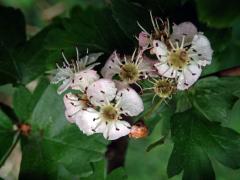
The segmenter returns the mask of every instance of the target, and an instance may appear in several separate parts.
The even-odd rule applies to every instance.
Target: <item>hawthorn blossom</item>
[[[139,45],[142,49],[144,51],[151,48],[150,54],[155,54],[160,62],[154,65],[157,69],[159,74],[165,77],[170,78],[176,78],[178,82],[177,89],[182,90],[188,89],[192,85],[195,83],[200,76],[202,71],[202,67],[207,65],[211,63],[212,55],[213,51],[210,44],[209,40],[201,33],[197,33],[197,28],[190,22],[184,22],[178,25],[174,24],[172,28],[173,30],[172,34],[170,34],[169,22],[165,23],[159,18],[153,18],[152,14],[150,11],[151,22],[152,22],[154,31],[150,34],[139,24],[138,24],[143,31],[139,35],[138,42],[139,40]],[[160,19],[161,24],[157,23]]]
[[[207,65],[211,63],[213,50],[212,49],[209,41],[205,35],[199,33],[194,35],[191,44],[186,46],[185,43],[185,38],[190,36],[182,35],[182,40],[180,44],[178,40],[173,43],[170,39],[169,42],[172,48],[168,48],[166,44],[158,40],[153,40],[153,52],[157,57],[160,62],[155,64],[159,74],[165,77],[172,78],[176,78],[178,82],[177,89],[182,90],[187,89],[195,83],[200,76],[202,71],[202,67]]]
[[[100,63],[94,63],[102,53],[95,53],[89,54],[82,58],[79,57],[79,53],[77,47],[76,49],[77,57],[76,61],[72,60],[72,63],[69,63],[62,50],[62,55],[64,60],[63,65],[61,68],[57,63],[57,69],[55,75],[56,76],[52,79],[51,83],[56,84],[60,82],[62,82],[61,86],[60,86],[57,91],[59,95],[69,88],[82,91],[83,92],[88,85],[93,82],[100,78],[96,71],[92,70],[92,68],[98,64]]]
[[[133,83],[137,84],[137,80],[138,81],[145,78],[153,72],[155,71],[153,64],[154,63],[149,60],[144,60],[143,55],[142,57],[142,52],[140,51],[135,50],[131,57],[127,56],[128,57],[124,56],[124,58],[120,58],[119,54],[116,53],[116,51],[113,52],[107,61],[104,67],[102,68],[101,73],[102,74],[104,78],[112,79],[114,75],[118,75],[123,82],[127,84],[133,84]]]
[[[142,100],[138,94],[131,88],[124,88],[120,90],[117,89],[115,84],[112,80],[108,79],[101,79],[94,82],[88,87],[87,92],[87,97],[90,101],[93,107],[89,107],[79,113],[76,119],[76,123],[80,129],[84,134],[90,135],[96,133],[102,133],[105,138],[109,140],[114,140],[129,134],[131,129],[131,125],[125,120],[126,116],[136,116],[142,112],[144,108]]]

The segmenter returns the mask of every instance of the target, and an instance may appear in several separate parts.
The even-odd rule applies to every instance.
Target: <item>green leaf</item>
[[[22,77],[20,68],[16,61],[16,57],[14,56],[13,51],[7,48],[4,44],[0,44],[0,85],[10,83],[18,83],[21,81],[21,77]]]
[[[103,159],[102,161],[97,161],[99,162],[92,163],[93,170],[93,174],[88,177],[84,178],[81,179],[86,180],[92,180],[101,179],[105,179],[106,167],[106,163]]]
[[[31,105],[30,107],[31,97],[32,95],[28,89],[23,86],[20,86],[15,90],[13,98],[13,104],[14,110],[16,114],[20,120],[22,122],[26,121],[29,117],[31,113]]]
[[[176,112],[183,112],[191,108],[192,107],[192,103],[190,97],[189,98],[189,93],[185,91],[180,91],[173,97],[176,98]]]
[[[22,13],[19,9],[15,9],[13,8],[0,6],[0,84],[11,83],[19,82],[21,78],[21,72],[12,48],[16,48],[23,44],[26,40],[25,27],[25,22],[24,17]]]
[[[35,107],[32,116],[27,122],[32,127],[31,133],[29,136],[22,140],[23,158],[22,160],[20,178],[28,177],[32,177],[56,179],[62,168],[70,172],[74,176],[82,176],[89,175],[92,171],[90,164],[90,162],[94,162],[103,158],[106,142],[101,139],[103,138],[96,135],[90,136],[83,135],[79,129],[77,128],[75,124],[71,124],[65,119],[64,112],[63,97],[57,95],[56,90],[53,86],[49,86],[44,92]]]
[[[113,0],[112,3],[112,9],[115,20],[117,21],[119,25],[129,38],[134,39],[136,39],[133,37],[138,36],[138,35],[141,31],[141,29],[142,28],[138,27],[137,22],[138,22],[145,28],[151,27],[150,16],[148,11],[139,5],[136,5],[132,3],[125,0]]]
[[[34,109],[38,102],[41,97],[45,91],[46,89],[49,85],[49,80],[44,77],[40,78],[42,79],[39,79],[37,83],[38,83],[37,86],[32,94],[31,101],[31,112]]]
[[[235,43],[239,45],[240,45],[240,19],[239,17],[238,21],[235,22],[233,26],[232,33],[232,37]]]
[[[125,170],[121,167],[116,169],[115,169],[107,176],[106,180],[124,180],[128,179],[126,173],[125,175]]]
[[[183,179],[215,179],[215,175],[211,164],[210,157],[215,159],[224,165],[234,169],[240,168],[240,134],[228,128],[222,127],[218,123],[209,121],[195,110],[192,109],[184,113],[179,113],[173,116],[171,123],[171,128],[172,136],[174,143],[174,147],[171,156],[169,160],[168,169],[167,168],[169,177],[171,177],[184,171],[183,175]]]
[[[169,179],[167,178],[166,169],[167,164],[171,151],[172,147],[172,142],[167,139],[166,140],[164,144],[153,149],[149,152],[146,152],[146,148],[153,142],[157,140],[161,137],[162,125],[161,120],[156,126],[153,131],[151,135],[143,139],[136,140],[132,139],[130,139],[127,153],[125,163],[125,169],[129,180],[133,180],[137,179],[142,180],[148,180],[150,179],[155,180],[159,179],[164,180]],[[170,180],[178,180],[181,178],[177,177],[175,177]]]
[[[233,93],[234,95],[240,98],[240,90],[235,90]]]
[[[35,82],[38,83],[36,88],[32,94],[26,87],[22,86],[20,86],[15,90],[13,98],[13,102],[14,110],[21,122],[25,122],[29,119],[32,114],[35,107],[45,90],[48,86],[49,85],[49,81],[47,79],[43,78],[39,79],[39,80]]]
[[[210,28],[206,26],[202,27],[200,30],[204,32],[204,34],[208,37],[210,42],[213,49],[214,50],[213,55],[212,63],[204,68],[202,73],[202,77],[203,76],[219,72],[220,71],[235,67],[239,67],[240,63],[238,60],[238,58],[240,54],[238,49],[240,48],[239,37],[239,31],[238,22],[237,22],[233,24],[233,27],[229,28],[224,28],[220,29],[214,28]]]
[[[240,100],[236,101],[236,102],[233,107],[230,114],[230,120],[229,127],[230,127],[239,132],[240,132],[240,124],[239,126],[240,118]]]
[[[75,7],[71,12],[70,18],[61,19],[63,28],[54,29],[51,31],[46,39],[46,49],[58,51],[61,49],[72,49],[76,46],[80,47],[80,49],[86,51],[87,47],[88,48],[93,51],[102,51],[110,53],[115,49],[122,50],[127,50],[133,46],[132,42],[127,38],[112,17],[112,14],[110,10],[106,8],[100,9],[90,8],[83,10],[79,7]]]
[[[230,68],[237,67],[240,65],[238,58],[240,55],[239,50],[240,46],[234,43],[235,42],[231,42],[227,44],[225,49],[222,51],[214,53],[213,56],[212,63],[204,68],[202,75],[202,76],[215,73],[221,71],[221,70],[225,70]],[[226,60],[227,58],[227,62]]]
[[[239,11],[240,5],[239,1],[231,0],[230,0],[226,2],[220,2],[217,0],[207,1],[209,0],[196,0],[197,8],[200,20],[207,23],[209,26],[220,27],[230,27],[234,22],[234,21],[240,17],[240,15]]]
[[[19,10],[15,10],[11,8],[4,8],[7,9],[2,12],[12,10],[4,16],[4,20],[3,27],[4,31],[8,31],[8,33],[4,34],[0,34],[5,38],[9,39],[13,44],[7,44],[4,42],[0,42],[0,84],[11,83],[15,84],[17,83],[26,84],[31,81],[38,77],[39,75],[44,73],[48,64],[55,64],[56,60],[61,54],[51,53],[45,48],[45,38],[50,29],[61,26],[57,22],[50,25],[36,35],[26,42],[25,39],[25,34],[23,38],[17,38],[17,36],[23,35],[22,30],[25,33],[25,25],[24,20],[21,20],[23,17]],[[17,14],[11,14],[11,11],[15,12]],[[10,19],[10,21],[5,21],[5,19]],[[4,26],[7,22],[6,29]],[[13,47],[18,44],[20,46]],[[11,20],[15,20],[12,23]],[[23,23],[21,25],[18,23]],[[2,27],[0,31],[1,33]]]
[[[192,90],[192,95],[191,99],[194,106],[200,112],[208,119],[212,121],[217,121],[225,123],[229,121],[229,114],[233,105],[237,98],[233,95],[234,91],[240,86],[235,85],[240,83],[240,78],[223,78],[209,77],[211,78],[206,78],[201,80],[196,84]]]
[[[26,84],[34,80],[45,72],[49,67],[50,66],[52,70],[54,68],[57,61],[61,56],[60,49],[56,52],[52,52],[52,51],[46,48],[46,39],[49,32],[54,29],[61,27],[61,23],[57,22],[53,23],[42,30],[25,43],[15,54],[16,60],[21,73],[21,82],[22,84]]]
[[[85,178],[86,177],[84,177],[80,179],[87,180],[105,180],[103,179],[110,180],[122,180],[127,179],[127,177],[124,169],[122,168],[124,167],[120,167],[116,169],[115,169],[111,172],[109,174],[105,174],[107,173],[107,162],[106,164],[105,160],[101,160],[103,161],[100,161],[92,163],[93,170],[93,174]]]
[[[8,152],[11,148],[14,136],[13,124],[12,123],[10,119],[0,110],[0,142],[1,146],[0,151],[0,167],[2,166],[6,159],[8,154]]]
[[[26,41],[25,26],[25,21],[23,13],[18,9],[15,9],[10,7],[6,7],[0,6],[0,44],[4,44],[4,46],[8,48],[11,47],[15,47],[25,42]]]
[[[155,148],[156,147],[161,145],[165,143],[164,142],[166,137],[164,136],[162,137],[158,140],[148,146],[146,150],[148,152]]]

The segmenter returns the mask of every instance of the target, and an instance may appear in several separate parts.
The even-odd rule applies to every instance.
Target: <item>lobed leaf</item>
[[[228,128],[221,127],[219,123],[213,122],[208,121],[205,117],[198,113],[194,108],[184,113],[179,113],[174,116],[171,121],[171,130],[174,143],[174,147],[168,164],[168,174],[170,178],[184,170],[183,179],[215,179],[215,173],[214,173],[210,159],[210,157],[215,159],[224,165],[235,169],[240,168],[239,157],[240,159],[239,151],[240,143],[240,134]]]

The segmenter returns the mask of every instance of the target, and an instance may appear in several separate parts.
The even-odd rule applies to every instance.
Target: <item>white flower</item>
[[[78,50],[76,47],[77,56],[77,60],[72,62],[73,63],[69,63],[65,56],[63,52],[62,53],[63,58],[64,60],[63,67],[59,67],[58,63],[57,65],[57,69],[55,75],[56,76],[52,79],[51,83],[56,84],[62,81],[62,85],[59,87],[57,92],[60,94],[69,88],[84,91],[87,86],[88,85],[99,78],[99,77],[95,71],[91,69],[98,64],[100,63],[94,63],[102,53],[95,53],[89,54],[84,57],[80,59]]]
[[[137,83],[137,81],[143,78],[146,78],[151,72],[155,71],[152,62],[143,59],[142,53],[140,50],[138,53],[136,49],[131,57],[129,57],[123,56],[125,57],[121,59],[118,54],[114,51],[107,61],[104,67],[102,68],[101,73],[102,74],[104,78],[112,79],[113,76],[117,74],[124,83],[129,84]]]
[[[185,46],[185,35],[182,36],[182,40],[179,46],[179,41],[175,41],[174,45],[169,39],[170,46],[172,47],[168,48],[163,42],[156,40],[153,41],[153,52],[157,57],[160,62],[155,64],[155,68],[156,67],[160,75],[170,78],[176,78],[178,82],[177,89],[182,90],[187,89],[195,83],[200,76],[202,71],[202,66],[206,66],[206,65],[211,63],[213,50],[212,49],[209,41],[203,34],[197,34],[193,36],[192,44]]]
[[[76,123],[78,126],[85,134],[90,135],[96,133],[102,133],[105,138],[109,140],[113,140],[129,134],[131,127],[129,123],[124,120],[125,116],[136,116],[143,111],[143,103],[140,97],[133,89],[129,88],[118,90],[117,89],[114,82],[108,79],[101,79],[96,81],[89,86],[87,90],[87,96],[90,101],[95,108],[88,108],[82,111],[76,119]]]

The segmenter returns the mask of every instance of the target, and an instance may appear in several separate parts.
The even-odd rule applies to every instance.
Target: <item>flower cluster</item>
[[[57,91],[60,94],[64,93],[65,115],[67,120],[71,123],[75,123],[84,134],[91,135],[95,133],[102,133],[105,138],[109,140],[114,140],[127,135],[134,138],[146,137],[148,131],[144,123],[138,123],[132,126],[129,117],[137,116],[144,111],[144,107],[143,102],[136,88],[138,86],[143,94],[145,90],[150,91],[163,100],[170,99],[177,90],[185,90],[191,87],[197,80],[200,77],[203,67],[211,63],[212,55],[213,51],[207,38],[202,33],[198,32],[196,27],[191,22],[186,22],[170,27],[168,20],[164,21],[158,17],[154,18],[150,11],[150,17],[153,27],[153,32],[148,32],[138,23],[139,26],[142,30],[137,38],[139,46],[134,51],[132,55],[122,55],[115,51],[110,55],[99,74],[93,68],[100,63],[95,63],[102,53],[96,53],[88,54],[81,58],[76,47],[77,58],[70,63],[62,52],[64,62],[61,68],[58,64],[52,83],[61,84]],[[146,81],[150,83],[152,87],[142,88],[142,81]],[[72,92],[66,90],[76,90]]]

